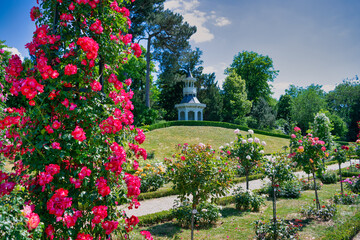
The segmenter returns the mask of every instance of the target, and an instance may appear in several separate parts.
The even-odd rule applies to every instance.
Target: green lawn
[[[266,206],[262,208],[260,212],[256,213],[239,211],[235,209],[234,205],[228,205],[222,209],[222,216],[215,226],[207,229],[200,229],[195,231],[195,239],[205,239],[209,240],[214,239],[218,240],[233,239],[253,239],[254,235],[253,222],[261,218],[270,219],[272,215],[272,202],[266,200]],[[341,222],[348,216],[352,216],[359,210],[359,206],[338,206],[338,212],[334,219],[326,222],[302,218],[300,211],[301,206],[308,204],[313,202],[314,195],[314,191],[305,191],[299,199],[290,199],[292,200],[281,199],[277,205],[279,217],[289,220],[301,219],[304,226],[300,233],[300,239],[321,239],[329,229]],[[143,227],[135,231],[134,235],[134,239],[140,239],[138,233],[141,229],[149,231],[153,234],[154,239],[168,240],[173,239],[189,239],[190,235],[190,230],[181,228],[173,222],[169,222],[149,227]],[[340,189],[340,184],[324,185],[319,192],[320,201],[328,200],[334,193]]]
[[[219,127],[197,126],[175,126],[166,128],[158,129],[145,133],[146,137],[146,141],[143,143],[142,147],[146,149],[149,153],[153,151],[155,152],[155,159],[162,161],[164,157],[171,157],[176,151],[175,147],[179,144],[187,143],[190,144],[196,144],[200,143],[209,144],[215,149],[219,149],[219,147],[231,142],[235,140],[234,130]],[[280,138],[257,134],[254,135],[262,141],[265,141],[267,144],[265,148],[265,153],[272,153],[281,150],[282,146],[289,145],[289,139]],[[247,134],[247,132],[241,131],[242,135]]]

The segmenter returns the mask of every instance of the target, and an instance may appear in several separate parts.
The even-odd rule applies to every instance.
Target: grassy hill
[[[175,147],[180,143],[196,144],[200,143],[209,144],[215,149],[219,149],[219,147],[231,142],[235,140],[234,130],[219,127],[201,126],[175,126],[171,127],[158,129],[145,133],[146,140],[141,147],[145,148],[150,154],[153,150],[155,154],[155,159],[161,160],[165,157],[171,157],[172,154],[176,152]],[[262,141],[265,141],[267,144],[265,148],[265,153],[272,153],[278,151],[280,151],[283,146],[289,146],[289,139],[280,138],[257,134],[254,135]],[[246,135],[247,132],[241,131],[241,133]]]

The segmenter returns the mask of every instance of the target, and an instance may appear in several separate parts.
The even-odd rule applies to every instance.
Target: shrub
[[[202,227],[213,224],[218,220],[221,215],[220,212],[220,208],[217,206],[213,204],[207,202],[203,202],[198,205],[196,209],[196,213],[194,216],[194,226],[198,227]],[[174,218],[176,218],[178,224],[183,227],[190,227],[191,223],[192,211],[192,207],[190,202],[185,201],[181,205],[174,208],[172,214]]]
[[[138,168],[134,175],[140,177],[141,181],[140,191],[144,193],[146,192],[155,191],[162,187],[165,183],[166,181],[165,176],[166,170],[164,166],[160,163],[156,163],[154,167],[149,164],[142,168]]]
[[[354,175],[352,178],[348,178],[343,181],[344,182],[346,183],[345,188],[346,188],[352,192],[358,194],[360,193],[360,175],[356,177]]]
[[[264,199],[261,196],[254,194],[248,190],[244,191],[243,191],[241,187],[236,190],[235,191],[235,204],[237,209],[242,210],[250,210],[256,212],[258,212],[260,209],[261,205],[265,205]]]
[[[290,239],[298,239],[298,233],[299,227],[302,225],[296,225],[291,222],[288,222],[282,219],[277,219],[276,224],[276,229],[273,221],[267,221],[261,220],[255,221],[255,239],[259,240]]]
[[[337,210],[336,206],[332,204],[323,204],[320,209],[316,209],[318,208],[314,205],[309,205],[301,208],[301,212],[304,216],[308,218],[319,219],[326,221],[330,220],[336,214]]]
[[[312,182],[312,177],[310,180],[306,178],[301,178],[300,181],[302,190],[304,191],[307,190],[315,190],[315,186],[313,180]],[[323,185],[319,180],[316,180],[316,186],[317,190],[321,190],[321,189]]]
[[[335,171],[326,171],[326,172],[319,176],[319,178],[323,184],[334,184],[336,183],[338,179],[337,180],[337,175]]]
[[[302,188],[300,182],[297,180],[292,180],[288,181],[285,181],[282,185],[278,187],[277,197],[280,198],[291,198],[293,199],[298,198],[301,196],[301,192]],[[267,194],[270,199],[273,195],[273,186],[272,188],[271,184],[267,184],[262,188],[261,193]]]
[[[351,205],[356,203],[358,196],[358,195],[350,193],[341,194],[336,193],[332,198],[334,203],[336,204]]]

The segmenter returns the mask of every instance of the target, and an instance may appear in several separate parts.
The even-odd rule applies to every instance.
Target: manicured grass
[[[243,212],[235,209],[234,204],[225,206],[221,211],[222,217],[215,226],[210,227],[206,229],[199,229],[195,231],[195,239],[253,239],[254,235],[254,229],[253,222],[261,218],[268,219],[272,216],[272,203],[266,200],[266,206],[262,208],[259,213]],[[277,204],[279,217],[284,218],[288,220],[301,219],[304,226],[300,233],[300,239],[321,239],[335,227],[354,214],[360,211],[359,206],[338,206],[338,212],[334,219],[327,222],[323,222],[315,220],[301,218],[300,211],[301,206],[313,203],[314,195],[314,191],[306,191],[302,193],[301,198],[288,200],[284,199],[280,199]],[[150,231],[155,239],[189,239],[190,235],[190,230],[181,228],[171,221],[148,227],[142,227],[134,232],[134,239],[140,239],[139,232],[142,230]],[[340,188],[339,184],[324,185],[319,192],[320,201],[326,201],[337,192]]]
[[[220,147],[235,140],[234,130],[219,127],[199,126],[175,126],[166,128],[158,129],[145,133],[146,139],[142,146],[144,148],[149,152],[155,151],[155,159],[162,161],[164,157],[171,157],[176,151],[176,145],[185,143],[192,144],[196,144],[200,143],[209,144],[216,150]],[[265,148],[265,153],[272,153],[278,151],[280,151],[283,146],[289,146],[289,139],[280,138],[257,134],[254,135],[262,141],[265,141],[267,144]],[[248,132],[241,131],[244,136]]]

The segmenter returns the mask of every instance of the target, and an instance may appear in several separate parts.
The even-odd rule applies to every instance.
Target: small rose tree
[[[178,153],[174,154],[172,159],[164,159],[167,166],[169,177],[172,181],[174,185],[173,188],[179,193],[179,197],[181,202],[187,201],[190,195],[192,198],[192,204],[193,214],[199,204],[206,201],[211,198],[219,197],[225,195],[231,185],[232,172],[226,158],[218,156],[215,150],[210,147],[212,146],[201,144],[190,146],[186,144],[178,146],[180,151]],[[192,227],[191,239],[193,239],[193,225]],[[193,215],[192,217],[192,224],[193,222]]]
[[[343,195],[343,183],[342,179],[341,164],[346,162],[347,158],[347,152],[349,151],[349,147],[344,145],[340,147],[342,148],[336,149],[334,149],[334,154],[333,152],[334,159],[338,162],[339,168],[340,181],[341,187],[341,195]]]
[[[273,219],[275,226],[276,224],[276,196],[280,186],[286,181],[288,181],[294,178],[294,175],[292,171],[293,164],[284,154],[279,153],[264,159],[263,163],[262,161],[262,166],[261,166],[264,177],[267,177],[270,181],[271,185],[273,189]]]
[[[145,136],[140,128],[135,130],[133,125],[131,80],[116,74],[117,68],[129,59],[142,54],[138,44],[131,43],[131,34],[126,34],[131,24],[129,10],[122,5],[131,1],[123,0],[42,0],[39,7],[32,7],[30,15],[32,20],[36,22],[36,28],[32,42],[26,45],[33,60],[34,67],[26,71],[19,57],[13,54],[5,70],[6,74],[3,83],[3,94],[7,96],[6,107],[0,122],[0,128],[6,138],[0,142],[0,153],[14,163],[14,174],[4,174],[0,180],[0,197],[10,193],[16,184],[24,185],[29,193],[28,204],[34,207],[31,214],[37,214],[46,227],[42,239],[106,239],[116,230],[118,235],[124,239],[138,222],[137,218],[124,216],[119,211],[116,205],[127,204],[131,207],[138,207],[137,197],[140,193],[140,179],[127,172],[132,168],[137,169],[138,165],[137,161],[130,161],[130,156],[146,158],[146,151],[138,146],[145,141]],[[34,230],[30,227],[29,236]]]
[[[237,129],[233,132],[236,134],[236,139],[234,143],[227,146],[222,150],[231,158],[236,160],[243,168],[245,173],[246,179],[246,189],[249,190],[249,175],[252,169],[260,163],[264,156],[264,147],[266,144],[265,140],[261,142],[258,138],[253,136],[254,133],[253,130],[249,130],[246,137],[242,136],[239,129]]]
[[[325,171],[324,166],[322,160],[327,154],[324,152],[326,151],[325,142],[316,137],[314,139],[311,133],[309,133],[305,136],[302,136],[300,127],[295,127],[294,131],[291,135],[291,139],[290,143],[291,151],[290,157],[292,157],[294,161],[296,161],[298,165],[302,167],[304,171],[308,174],[312,174],[314,183],[315,190],[316,204],[317,209],[320,209],[320,204],[317,192],[316,181],[316,172],[320,175]]]

